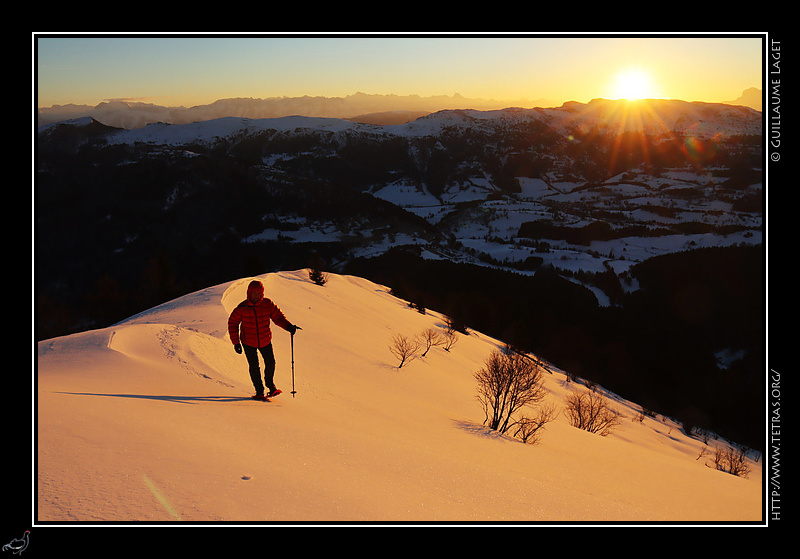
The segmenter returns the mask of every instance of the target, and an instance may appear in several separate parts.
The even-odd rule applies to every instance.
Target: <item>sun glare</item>
[[[617,99],[637,100],[654,97],[654,93],[652,81],[648,73],[638,69],[628,69],[617,74],[614,85],[612,98]]]

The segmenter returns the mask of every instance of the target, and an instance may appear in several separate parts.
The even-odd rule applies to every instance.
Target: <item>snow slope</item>
[[[761,460],[749,464],[751,471],[746,479],[714,470],[702,440],[687,437],[676,424],[660,416],[634,421],[639,407],[616,397],[612,404],[625,416],[616,431],[605,438],[571,427],[562,413],[547,426],[538,445],[525,444],[485,429],[473,374],[500,342],[476,332],[461,337],[449,353],[438,347],[400,369],[387,347],[394,334],[413,336],[430,327],[442,328],[443,318],[434,312],[420,314],[379,286],[359,278],[333,275],[323,288],[309,282],[306,270],[261,275],[267,293],[302,330],[294,338],[296,397],[291,396],[290,335],[278,328],[274,333],[278,385],[285,392],[268,403],[254,402],[245,359],[233,351],[226,330],[227,315],[244,296],[250,277],[198,291],[104,329],[43,341],[38,344],[37,399],[36,522],[155,522],[159,521],[242,522],[454,522],[759,521],[762,517]],[[573,390],[586,390],[556,369],[545,377],[550,400],[559,403]]]

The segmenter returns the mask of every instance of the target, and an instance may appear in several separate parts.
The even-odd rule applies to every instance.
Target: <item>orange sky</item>
[[[35,84],[38,107],[70,103],[94,105],[107,99],[129,98],[167,106],[192,106],[230,97],[345,96],[356,92],[422,96],[459,94],[472,98],[548,100],[556,103],[631,96],[657,97],[716,102],[735,100],[748,87],[762,87],[762,36],[651,37],[627,36],[620,37],[492,36],[466,37],[441,35],[435,37],[375,36],[346,37],[337,35],[318,37],[215,36],[206,38],[137,36],[104,37],[68,35],[59,37],[33,36],[36,50]],[[619,75],[624,72],[638,76],[621,89]]]

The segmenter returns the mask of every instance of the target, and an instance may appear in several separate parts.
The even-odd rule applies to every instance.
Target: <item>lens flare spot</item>
[[[682,150],[685,156],[696,162],[707,162],[713,159],[717,153],[715,138],[704,139],[693,136],[688,136],[683,143]]]
[[[161,492],[157,485],[146,475],[143,475],[144,482],[155,498],[167,512],[170,516],[176,520],[181,520],[180,516],[174,509],[168,500]]]

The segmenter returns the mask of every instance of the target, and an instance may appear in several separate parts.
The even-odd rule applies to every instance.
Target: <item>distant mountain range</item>
[[[457,93],[451,96],[385,95],[359,93],[343,97],[325,97],[313,96],[291,97],[276,97],[264,99],[243,98],[220,99],[210,104],[191,107],[166,107],[148,103],[119,100],[111,100],[94,106],[69,104],[37,109],[37,126],[83,117],[91,117],[104,124],[119,128],[134,129],[158,122],[170,124],[184,124],[226,117],[237,117],[253,119],[273,118],[296,115],[344,119],[379,125],[401,124],[440,110],[466,109],[491,110],[513,107],[539,108],[554,107],[559,104],[544,99],[532,100],[527,99],[505,100],[466,98]],[[761,111],[762,91],[756,88],[747,89],[738,99],[725,104],[746,106]]]
[[[38,109],[37,121],[38,126],[70,119],[89,116],[106,125],[130,129],[138,128],[156,122],[183,124],[225,117],[237,117],[257,119],[298,115],[307,116],[360,120],[376,124],[393,124],[405,122],[430,113],[445,109],[470,109],[489,110],[515,106],[552,106],[556,104],[545,100],[503,100],[466,98],[457,93],[451,96],[385,95],[359,93],[342,97],[302,96],[298,97],[275,97],[263,99],[239,98],[220,99],[210,104],[191,107],[166,107],[148,103],[119,100],[111,100],[94,106],[67,104]]]

